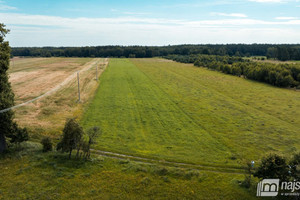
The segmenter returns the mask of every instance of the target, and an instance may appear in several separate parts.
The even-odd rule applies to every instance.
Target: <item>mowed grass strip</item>
[[[240,78],[201,68],[194,67],[193,65],[182,64],[159,59],[132,59],[131,61],[159,87],[168,94],[170,98],[174,100],[180,108],[190,115],[192,119],[214,137],[228,148],[232,154],[231,159],[236,159],[236,163],[243,163],[243,160],[254,160],[258,161],[263,155],[272,152],[280,153],[289,156],[294,152],[299,150],[300,128],[300,92],[291,90],[273,87],[269,85]],[[228,158],[224,157],[221,162],[226,163]]]
[[[96,94],[94,100],[86,111],[81,122],[84,127],[100,126],[103,130],[103,134],[98,142],[98,148],[101,149],[133,154],[163,159],[199,163],[219,163],[230,156],[233,152],[215,137],[205,130],[205,128],[194,120],[192,114],[184,110],[163,90],[136,67],[133,63],[126,59],[111,59],[107,69],[100,78],[100,85]],[[233,164],[233,160],[227,159],[229,163]]]

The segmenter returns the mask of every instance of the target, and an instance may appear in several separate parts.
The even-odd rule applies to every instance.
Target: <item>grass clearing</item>
[[[239,182],[245,177],[243,175],[229,174],[222,174],[210,172],[167,167],[156,165],[149,165],[123,160],[119,160],[93,155],[93,160],[86,162],[78,160],[66,160],[67,154],[51,153],[41,153],[41,148],[35,148],[25,155],[19,155],[18,157],[6,158],[1,159],[0,166],[3,170],[0,176],[0,199],[53,199],[57,200],[62,199],[237,199],[237,197],[245,199],[254,199],[254,189],[251,193],[247,190],[239,186]],[[215,191],[211,192],[214,187]]]
[[[100,79],[101,83],[94,100],[86,111],[82,120],[82,124],[85,128],[93,126],[100,126],[103,130],[103,134],[98,144],[99,149],[169,160],[216,166],[241,167],[246,160],[253,160],[257,161],[268,152],[274,152],[289,155],[299,149],[300,115],[299,107],[300,93],[292,90],[282,89],[232,76],[185,64],[170,62],[160,59],[112,59],[108,68]]]

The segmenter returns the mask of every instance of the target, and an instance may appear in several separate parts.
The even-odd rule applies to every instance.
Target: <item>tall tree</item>
[[[9,67],[10,51],[9,43],[6,41],[4,41],[4,39],[9,30],[5,28],[5,25],[0,23],[0,110],[7,109],[5,108],[12,107],[14,104],[14,95],[12,91],[11,86],[8,80],[8,76],[7,71]],[[0,153],[4,152],[7,148],[6,140],[5,137],[11,136],[16,129],[17,127],[13,120],[14,115],[13,111],[9,110],[11,111],[0,113]]]

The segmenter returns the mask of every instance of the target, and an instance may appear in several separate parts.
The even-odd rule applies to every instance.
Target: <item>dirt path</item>
[[[186,163],[169,161],[154,159],[130,155],[111,152],[92,149],[91,148],[91,152],[97,154],[107,157],[123,160],[131,160],[139,163],[148,164],[159,164],[172,167],[183,168],[190,169],[207,171],[220,173],[239,174],[245,174],[244,169],[240,168],[227,167],[215,166],[203,165]]]
[[[75,72],[73,74],[68,77],[61,83],[53,88],[42,95],[39,96],[35,98],[25,102],[12,107],[6,109],[0,110],[0,113],[3,113],[8,111],[14,109],[24,106],[35,101],[47,96],[58,90],[64,86],[77,76],[77,72]],[[84,72],[97,65],[102,61],[100,60],[102,59],[98,58],[96,59],[95,59],[91,62],[87,66],[82,69],[78,71],[80,74],[80,72]],[[105,64],[107,64],[108,60],[109,59],[105,59]]]

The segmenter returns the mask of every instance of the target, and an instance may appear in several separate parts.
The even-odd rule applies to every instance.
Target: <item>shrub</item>
[[[21,128],[17,127],[16,123],[15,125],[14,134],[11,134],[10,137],[11,138],[10,142],[17,145],[18,149],[20,147],[20,143],[24,142],[29,140],[29,137],[28,132],[26,128]]]
[[[293,178],[297,180],[300,180],[300,153],[296,153],[298,154],[295,154],[289,164],[290,168],[290,172],[292,177]]]
[[[160,169],[159,167],[156,171],[157,174],[161,176],[167,175],[168,171],[166,168],[162,167]]]
[[[251,186],[251,177],[247,175],[245,175],[245,179],[241,182],[241,186],[246,188],[250,188]]]
[[[43,144],[43,152],[45,152],[52,151],[52,147],[53,145],[51,139],[48,137],[43,138],[41,141],[42,146]]]
[[[254,176],[258,177],[259,178],[278,178],[285,181],[288,175],[288,168],[286,160],[284,157],[275,154],[271,154],[266,157],[262,158],[260,166],[259,166],[254,174]]]

